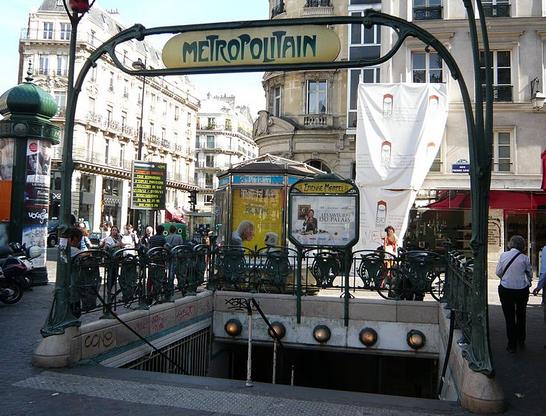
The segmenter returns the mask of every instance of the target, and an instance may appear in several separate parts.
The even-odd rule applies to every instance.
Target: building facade
[[[188,191],[197,189],[194,182],[195,134],[200,103],[193,93],[193,88],[186,77],[131,77],[117,69],[109,57],[103,57],[87,76],[79,97],[75,118],[73,155],[75,166],[72,188],[72,211],[76,217],[88,222],[91,229],[96,232],[104,220],[119,226],[135,221],[130,207],[131,175],[132,161],[137,159],[139,147],[139,134],[142,125],[142,160],[167,162],[167,184],[166,207],[169,211],[187,210]],[[63,127],[66,102],[68,63],[68,51],[71,33],[71,26],[61,0],[44,0],[36,12],[29,13],[28,26],[22,30],[19,47],[20,53],[19,78],[24,77],[28,63],[32,63],[34,82],[54,96],[60,110],[52,120]],[[77,74],[92,51],[112,36],[124,29],[114,13],[110,13],[94,5],[79,25],[75,69]],[[136,65],[156,68],[162,66],[159,52],[147,42],[127,42],[116,51],[121,62],[129,68]],[[56,217],[59,211],[61,173],[58,168],[62,157],[62,145],[58,145],[54,153],[50,215]],[[150,214],[145,220],[146,224],[163,220],[163,212],[154,219]]]
[[[197,199],[197,206],[200,211],[210,212],[213,198],[213,190],[218,187],[217,174],[228,169],[233,165],[256,157],[259,151],[252,137],[253,122],[248,107],[236,105],[235,96],[217,96],[213,97],[209,95],[206,99],[202,100],[198,116],[198,121],[195,145],[196,150],[195,167],[195,182],[200,189]]]
[[[268,153],[303,162],[328,172],[334,171],[346,177],[350,176],[351,163],[354,159],[354,146],[347,142],[347,117],[345,109],[347,98],[347,71],[333,70],[280,72],[268,72],[264,74],[263,83],[267,101],[268,121],[256,129],[255,139],[262,155]],[[329,1],[296,0],[290,1],[270,0],[271,19],[343,15],[347,13],[347,2]],[[343,46],[347,41],[347,28],[337,25],[334,29],[340,38]],[[339,59],[347,59],[347,49],[342,47]]]
[[[468,138],[461,95],[456,81],[450,77],[445,65],[434,50],[427,51],[420,41],[410,38],[392,59],[376,67],[335,71],[307,71],[284,73],[266,73],[263,81],[270,121],[268,129],[255,138],[261,153],[286,155],[297,160],[321,163],[342,176],[354,178],[357,89],[359,83],[442,82],[447,84],[449,97],[449,113],[444,140],[420,193],[412,216],[422,224],[410,229],[408,235],[434,249],[447,237],[456,242],[461,249],[469,249],[470,229],[470,182],[467,170],[457,168],[469,164]],[[546,108],[540,111],[540,96],[546,73],[546,1],[520,0],[483,0],[487,17],[493,70],[494,98],[494,134],[490,216],[490,262],[495,262],[510,236],[516,233],[523,235],[529,242],[529,252],[536,268],[538,249],[546,243],[546,200],[542,188],[542,161],[540,156],[546,147],[542,131],[546,123]],[[466,10],[462,0],[270,0],[271,19],[294,17],[340,15],[362,15],[366,9],[371,8],[414,22],[436,36],[452,54],[462,71],[472,97],[474,93],[472,55]],[[388,52],[397,39],[392,29],[357,25],[342,27],[335,27],[344,47],[338,59],[381,56]],[[416,208],[425,206],[428,214]]]

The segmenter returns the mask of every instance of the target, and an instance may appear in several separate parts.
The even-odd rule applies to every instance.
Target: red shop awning
[[[436,209],[443,209],[466,208],[470,208],[470,197],[469,193],[457,193],[456,195],[439,200],[428,205],[427,208]]]
[[[166,209],[165,212],[165,219],[167,222],[184,223],[186,222],[183,213],[173,212]]]
[[[493,190],[490,193],[490,197],[489,208],[494,209],[533,211],[540,209],[546,209],[546,194],[535,192],[515,191]],[[470,192],[459,192],[454,195],[429,204],[426,208],[437,209],[471,209],[471,203]]]

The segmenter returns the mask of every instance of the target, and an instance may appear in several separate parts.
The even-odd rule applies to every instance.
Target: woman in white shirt
[[[515,353],[517,347],[524,348],[526,335],[526,308],[529,296],[529,289],[532,277],[530,259],[523,253],[526,245],[524,238],[519,235],[513,235],[509,242],[509,246],[510,250],[501,254],[499,261],[496,268],[496,274],[501,279],[498,291],[506,324],[506,328],[508,340],[507,350],[511,353]]]
[[[121,237],[119,230],[117,226],[112,226],[110,231],[110,235],[104,239],[101,243],[101,247],[102,247],[107,250],[111,250],[123,248],[123,245]]]

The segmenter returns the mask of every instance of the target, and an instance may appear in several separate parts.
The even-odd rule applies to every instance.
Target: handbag
[[[518,253],[510,259],[510,260],[505,267],[502,273],[499,277],[502,279],[504,275],[508,269],[512,264],[517,257],[521,254],[523,253],[519,251],[518,252]]]

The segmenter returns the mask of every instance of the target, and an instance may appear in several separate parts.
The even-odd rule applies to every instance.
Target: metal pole
[[[297,323],[299,324],[301,323],[302,305],[302,298],[301,300],[302,292],[302,275],[301,275],[303,251],[299,246],[297,252],[297,258],[296,277],[295,281],[296,285],[296,309]]]
[[[253,387],[252,378],[252,307],[247,300],[247,306],[248,328],[248,340],[247,363],[247,377],[245,385],[247,387]]]
[[[276,337],[273,342],[273,359],[272,378],[272,384],[276,384],[276,376],[277,356],[277,342]]]
[[[139,133],[138,139],[137,160],[142,161],[143,141],[143,123],[145,91],[146,78],[143,74],[142,79],[142,85],[140,114]],[[142,214],[141,210],[135,209],[134,212],[134,220],[133,220],[136,229],[138,229],[141,235],[143,232],[143,223]],[[145,56],[144,67],[146,69],[147,59]]]
[[[294,386],[295,371],[295,367],[294,364],[292,364],[291,369],[291,376],[290,385],[293,386]]]
[[[69,47],[68,82],[67,89],[67,102],[63,143],[62,163],[60,167],[61,175],[61,183],[60,226],[61,237],[59,245],[59,253],[57,263],[57,271],[52,308],[41,332],[43,336],[55,335],[64,333],[65,328],[73,326],[80,326],[81,322],[72,314],[70,303],[70,291],[71,287],[70,270],[70,248],[62,235],[71,227],[71,208],[72,196],[71,189],[74,166],[72,155],[75,112],[74,78],[75,70],[77,30],[78,24],[84,14],[78,15],[76,11],[70,12],[65,3],[64,4],[71,23],[71,33]]]
[[[350,248],[344,249],[344,264],[345,268],[344,279],[344,324],[347,328],[349,325],[349,310],[350,312],[349,303],[351,294],[350,293],[350,289],[349,280],[350,276],[351,256],[352,252]]]

